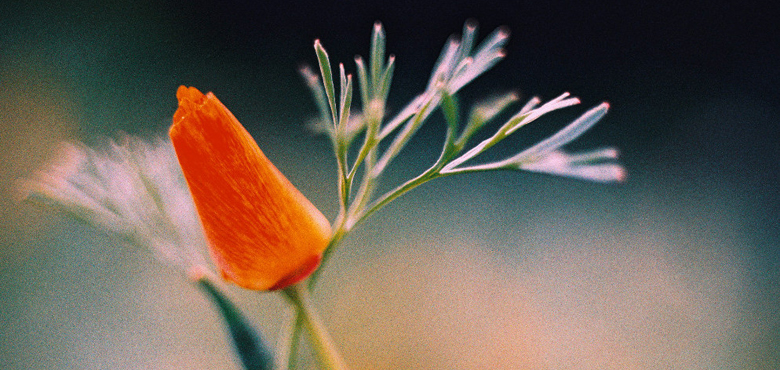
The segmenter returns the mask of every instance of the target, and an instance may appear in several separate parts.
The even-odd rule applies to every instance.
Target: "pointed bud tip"
[[[176,96],[180,104],[186,100],[190,100],[195,101],[200,99],[205,95],[194,87],[189,87],[182,85],[177,89]]]
[[[193,111],[197,110],[199,106],[201,106],[207,97],[195,87],[188,87],[181,85],[177,90],[176,95],[179,105],[173,117],[173,125],[171,126],[171,130],[187,115]]]

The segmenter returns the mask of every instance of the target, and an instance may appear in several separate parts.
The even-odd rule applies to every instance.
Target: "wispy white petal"
[[[626,171],[622,166],[616,163],[594,162],[593,159],[605,159],[605,157],[598,158],[588,155],[591,159],[585,162],[579,161],[584,157],[581,155],[571,155],[562,151],[558,150],[549,153],[535,161],[523,163],[518,163],[518,168],[524,170],[576,178],[599,182],[621,182],[625,180],[626,176]],[[610,155],[618,152],[614,150],[605,150],[604,153]]]
[[[465,67],[456,74],[453,74],[452,80],[448,85],[448,91],[452,94],[491,68],[502,59],[504,58],[505,54],[502,47],[507,43],[509,36],[508,30],[504,28],[498,28],[482,42]]]
[[[567,144],[577,138],[594,125],[606,114],[609,107],[608,103],[603,103],[598,106],[586,112],[576,120],[565,127],[552,136],[536,144],[513,157],[508,161],[519,162],[525,162],[536,157],[542,156]]]
[[[570,94],[567,92],[537,108],[531,109],[526,109],[530,105],[535,106],[536,101],[533,99],[516,115],[510,121],[515,123],[506,131],[506,135],[511,134],[520,128],[534,121],[543,115],[553,111],[575,105],[581,103],[577,97],[569,98]]]
[[[167,140],[146,141],[131,137],[123,137],[119,144],[111,140],[98,151],[79,143],[64,143],[51,163],[28,179],[19,181],[18,186],[22,198],[54,207],[95,227],[138,246],[149,249],[163,262],[179,269],[186,274],[191,270],[206,265],[204,254],[205,240],[196,212],[171,145]]]

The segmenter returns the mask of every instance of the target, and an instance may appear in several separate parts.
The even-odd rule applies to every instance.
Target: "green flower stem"
[[[310,276],[306,281],[307,286],[311,291],[316,283],[316,282],[324,269],[322,268],[327,262],[339,243],[343,239],[347,232],[344,227],[345,220],[347,219],[343,219],[337,226],[334,231],[334,233],[329,244],[324,251],[320,265]]]
[[[347,366],[339,354],[332,339],[326,329],[321,319],[312,305],[306,284],[296,284],[283,290],[286,296],[295,307],[298,313],[297,317],[302,317],[303,326],[307,329],[313,346],[319,358],[321,364],[325,369],[338,370],[346,370]]]
[[[249,324],[247,320],[230,299],[216,285],[208,274],[204,274],[194,281],[199,288],[202,289],[215,305],[222,317],[230,335],[235,350],[244,368],[248,370],[270,370],[273,366],[273,356],[269,350],[265,347],[260,336]]]
[[[295,285],[284,290],[285,295],[289,298],[296,308],[294,317],[290,321],[289,331],[280,344],[280,354],[279,369],[286,370],[293,370],[297,367],[298,347],[303,327],[308,327],[318,353],[325,364],[329,364],[327,353],[335,354],[336,364],[343,367],[329,367],[337,369],[345,367],[324,327],[309,302],[309,291],[313,290],[323,269],[336,247],[352,227],[391,201],[418,186],[441,175],[438,172],[445,163],[444,159],[447,153],[443,153],[442,157],[436,165],[424,173],[400,186],[379,199],[361,212],[351,215],[354,217],[339,217],[335,223],[333,236],[323,255],[321,266],[304,283]],[[323,334],[325,340],[317,339],[314,327],[320,328],[317,333]],[[364,185],[373,182],[367,179]],[[308,310],[302,309],[308,306]],[[311,323],[316,323],[315,327]]]
[[[426,182],[440,176],[439,172],[439,166],[435,166],[422,174],[410,180],[384,195],[372,203],[363,210],[355,214],[347,220],[348,224],[354,226],[362,221],[385,205],[409,191]]]
[[[439,105],[441,98],[435,94],[426,95],[426,97],[419,109],[411,120],[407,121],[401,132],[396,136],[381,157],[376,165],[372,170],[371,176],[377,178],[405,146],[435,108]]]
[[[287,330],[282,335],[281,340],[278,345],[278,351],[277,370],[293,370],[297,368],[297,362],[299,354],[298,350],[300,343],[301,334],[304,327],[304,313],[293,304],[293,312],[289,319]],[[321,267],[325,264],[331,254],[339,242],[342,240],[346,233],[344,227],[344,218],[339,218],[336,224],[332,238],[322,257]],[[319,268],[303,283],[309,291],[313,290],[314,286],[323,268]]]
[[[291,307],[290,317],[287,329],[283,334],[277,348],[277,360],[275,370],[292,370],[297,369],[297,363],[299,356],[299,349],[300,341],[303,325],[303,317],[296,307]]]

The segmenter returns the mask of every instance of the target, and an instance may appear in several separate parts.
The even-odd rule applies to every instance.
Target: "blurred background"
[[[445,2],[401,1],[262,2],[248,1],[3,1],[0,8],[0,358],[2,369],[239,369],[213,304],[177,272],[158,263],[150,253],[129,248],[78,223],[12,201],[13,182],[47,161],[59,140],[79,140],[94,144],[123,132],[149,138],[165,135],[176,107],[175,90],[181,83],[214,92],[250,131],[269,158],[330,218],[337,212],[334,164],[327,141],[304,127],[317,113],[297,68],[315,62],[312,41],[319,37],[335,62],[341,61],[354,73],[354,54],[367,55],[373,21],[382,21],[387,31],[387,50],[398,58],[389,107],[399,109],[424,88],[430,71],[448,35],[459,33],[466,18],[478,20],[482,36],[503,24],[512,30],[505,60],[464,90],[461,101],[467,105],[491,94],[517,89],[525,99],[536,94],[546,100],[570,90],[584,105],[545,117],[487,155],[497,158],[514,153],[602,101],[611,102],[611,113],[571,148],[619,147],[630,178],[622,185],[602,185],[527,173],[491,173],[435,180],[396,201],[358,228],[326,268],[316,299],[348,363],[355,369],[780,369],[780,245],[778,177],[780,108],[777,17],[768,6],[746,2],[653,2],[631,5],[622,2],[454,1]],[[385,178],[388,187],[421,171],[436,158],[444,130],[442,117],[434,115]],[[232,287],[229,292],[271,345],[275,342],[285,310],[281,298],[273,294],[259,294]]]

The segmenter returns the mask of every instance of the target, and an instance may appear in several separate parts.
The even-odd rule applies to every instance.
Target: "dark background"
[[[359,229],[327,275],[322,306],[350,362],[359,368],[490,368],[651,368],[648,363],[676,368],[778,368],[780,287],[778,208],[780,85],[778,16],[768,4],[744,2],[653,2],[627,5],[622,2],[464,1],[371,1],[297,2],[212,1],[10,2],[0,6],[0,175],[2,195],[0,269],[0,363],[6,368],[188,367],[189,356],[204,368],[220,368],[232,359],[215,317],[198,293],[142,253],[123,249],[79,226],[12,203],[12,180],[30,173],[61,139],[78,139],[92,144],[119,131],[149,137],[164,135],[176,106],[175,91],[181,83],[214,92],[248,128],[265,152],[328,217],[336,214],[334,168],[327,141],[308,132],[304,125],[317,113],[296,68],[315,62],[311,41],[320,38],[332,57],[354,72],[353,55],[367,55],[371,25],[380,20],[386,28],[388,52],[398,57],[389,106],[399,108],[422,90],[446,37],[460,31],[466,18],[478,21],[483,36],[502,24],[512,29],[506,59],[463,91],[463,103],[510,89],[549,100],[566,90],[582,98],[583,106],[541,121],[489,155],[504,156],[561,126],[586,108],[609,100],[612,112],[572,147],[618,146],[630,175],[627,183],[613,187],[531,174],[488,174],[440,181],[399,200]],[[388,182],[412,175],[435,158],[444,128],[437,115],[417,136],[388,178]],[[268,294],[259,309],[249,293],[235,292],[256,313],[282,309]],[[261,315],[261,328],[273,339],[280,313]],[[502,347],[486,338],[506,338],[506,351],[483,354],[478,349]],[[497,330],[515,325],[525,328],[518,338]],[[494,303],[475,303],[473,295],[493,295]],[[177,351],[200,351],[218,354],[172,356]],[[375,334],[400,325],[403,335]],[[412,307],[421,296],[431,311]],[[528,322],[506,324],[520,315]],[[461,345],[473,349],[460,357]],[[513,363],[513,352],[526,360]]]

